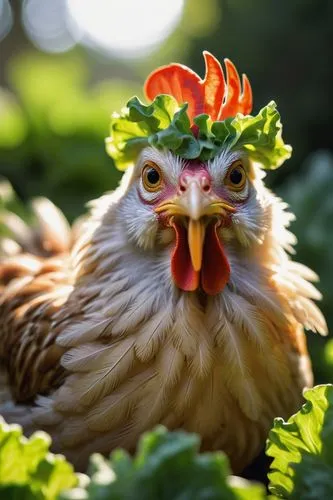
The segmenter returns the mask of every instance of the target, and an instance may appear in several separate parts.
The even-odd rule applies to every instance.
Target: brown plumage
[[[63,452],[80,468],[85,466],[89,454],[95,451],[107,453],[119,445],[133,451],[140,433],[160,422],[172,429],[181,427],[201,433],[204,449],[223,449],[229,454],[234,471],[240,471],[260,450],[275,416],[287,417],[299,407],[303,388],[313,382],[303,328],[326,332],[325,321],[312,300],[321,296],[309,281],[316,279],[315,274],[304,266],[292,262],[286,254],[293,249],[294,237],[285,228],[291,218],[282,203],[264,187],[261,170],[250,164],[243,192],[223,195],[236,210],[229,216],[224,208],[217,217],[230,223],[219,226],[218,233],[230,270],[228,284],[213,296],[201,289],[184,292],[174,281],[170,261],[175,258],[175,232],[156,216],[150,192],[145,194],[141,176],[146,165],[158,165],[165,182],[175,186],[188,165],[172,155],[149,148],[142,153],[134,169],[129,169],[117,191],[94,202],[89,216],[71,231],[60,213],[47,201],[40,200],[36,206],[39,219],[38,231],[26,228],[25,238],[19,241],[22,252],[13,242],[3,241],[3,255],[0,267],[1,292],[0,307],[0,356],[11,394],[11,400],[3,401],[0,411],[7,420],[22,424],[27,433],[42,427],[53,436],[55,450]],[[226,151],[205,166],[214,182],[222,182],[235,162],[247,162],[243,155]]]

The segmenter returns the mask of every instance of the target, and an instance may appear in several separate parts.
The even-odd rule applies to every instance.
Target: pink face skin
[[[210,175],[205,164],[200,162],[194,161],[188,164],[182,172],[179,179],[178,194],[185,192],[190,181],[194,178],[198,179],[202,189],[205,193],[209,193],[212,188],[212,180]]]
[[[176,285],[184,291],[194,291],[200,288],[210,295],[214,295],[220,292],[228,282],[230,274],[230,267],[224,247],[224,243],[218,228],[230,226],[232,222],[232,216],[243,201],[235,190],[230,189],[230,183],[229,174],[225,167],[217,170],[213,178],[214,167],[198,160],[193,160],[185,162],[177,180],[174,171],[170,170],[170,178],[166,175],[161,178],[161,182],[156,191],[147,189],[147,196],[138,190],[141,201],[155,213],[161,229],[172,227],[175,237],[170,256],[172,277]],[[154,168],[155,164],[151,162],[151,167]],[[158,164],[155,169],[159,170]]]
[[[235,200],[231,200],[227,189],[222,185],[214,187],[212,178],[207,168],[206,164],[197,160],[188,160],[179,177],[178,185],[176,186],[167,179],[163,179],[163,186],[160,192],[157,193],[153,200],[144,199],[139,192],[139,196],[143,204],[149,205],[154,209],[163,202],[185,192],[189,183],[194,177],[198,180],[203,192],[207,194],[210,194],[217,198],[220,198],[235,204]],[[158,215],[158,219],[163,226],[169,225],[163,213]],[[223,225],[229,225],[231,221],[229,214],[227,214],[225,220],[223,221]]]
[[[229,202],[235,206],[240,203],[243,203],[244,200],[236,200],[230,196],[230,192],[222,183],[214,186],[214,182],[207,168],[206,164],[197,160],[190,160],[187,164],[180,176],[179,181],[179,185],[176,192],[178,195],[185,191],[187,185],[193,178],[197,178],[199,181],[203,191],[208,194],[212,194],[215,198],[223,199]],[[161,202],[162,200],[165,198],[161,198]]]

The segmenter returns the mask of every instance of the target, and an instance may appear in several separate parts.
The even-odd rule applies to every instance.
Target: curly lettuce
[[[7,425],[0,416],[0,499],[55,500],[63,489],[75,487],[78,483],[78,479],[74,472],[72,465],[61,455],[55,455],[49,452],[51,441],[50,437],[44,432],[37,432],[28,439],[23,436],[21,427],[17,425]]]
[[[317,386],[304,392],[306,402],[301,409],[286,422],[280,418],[275,419],[273,429],[269,432],[266,454],[274,459],[271,466],[271,471],[268,475],[270,483],[269,488],[274,497],[286,499],[302,500],[323,499],[333,498],[333,384]]]
[[[187,103],[180,106],[172,96],[166,95],[158,95],[150,105],[145,105],[136,96],[131,99],[121,114],[112,115],[110,136],[106,141],[107,152],[113,159],[118,169],[123,170],[134,163],[138,155],[143,148],[150,145],[160,149],[167,149],[185,159],[198,159],[206,161],[215,157],[224,148],[234,149],[239,148],[246,150],[253,160],[260,163],[264,169],[275,169],[291,156],[291,147],[285,144],[282,138],[282,126],[275,102],[272,101],[255,116],[238,113],[235,117],[213,122],[207,114],[197,115],[191,123],[187,113]]]

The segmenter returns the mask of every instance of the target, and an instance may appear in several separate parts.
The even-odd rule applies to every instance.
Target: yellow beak
[[[226,212],[234,212],[236,209],[224,200],[215,198],[204,192],[196,179],[193,179],[188,185],[186,191],[182,194],[160,204],[155,210],[156,213],[165,213],[168,217],[181,216],[189,217],[188,224],[188,240],[189,250],[193,267],[196,272],[201,270],[206,226],[207,222],[204,218],[204,216],[224,215]]]
[[[205,232],[205,226],[202,220],[197,220],[189,219],[188,236],[188,241],[190,254],[193,267],[195,271],[200,271],[202,263],[203,246],[204,242]]]

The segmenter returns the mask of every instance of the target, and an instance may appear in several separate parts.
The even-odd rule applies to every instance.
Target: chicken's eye
[[[161,172],[159,168],[156,164],[148,162],[144,167],[142,173],[142,180],[144,188],[149,192],[153,192],[157,191],[161,188],[162,182],[162,177]]]
[[[236,161],[231,167],[228,172],[225,179],[225,183],[228,187],[230,189],[234,191],[239,191],[243,189],[246,181],[246,174],[243,166],[241,161]]]

